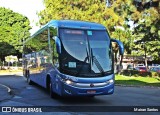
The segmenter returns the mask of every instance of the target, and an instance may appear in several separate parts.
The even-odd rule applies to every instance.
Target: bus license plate
[[[89,94],[93,94],[97,92],[94,90],[90,90],[86,92]]]

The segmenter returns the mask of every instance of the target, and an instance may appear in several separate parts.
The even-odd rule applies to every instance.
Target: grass
[[[115,78],[116,81],[115,82],[116,84],[125,85],[140,86],[155,86],[160,87],[160,79],[156,78],[148,77],[142,77],[138,76],[140,77],[136,77],[130,76],[132,77],[120,75],[116,75]]]

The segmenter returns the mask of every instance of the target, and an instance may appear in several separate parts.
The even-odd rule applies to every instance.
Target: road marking
[[[7,88],[9,95],[11,93],[11,89],[7,86],[2,84],[0,84],[1,86]]]
[[[19,99],[23,97],[18,96],[14,96],[14,98]]]
[[[36,89],[33,87],[26,87],[26,89]]]

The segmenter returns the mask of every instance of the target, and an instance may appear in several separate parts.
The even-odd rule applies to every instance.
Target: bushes
[[[151,72],[151,76],[156,78],[159,77],[160,77],[160,73],[155,72]]]
[[[130,76],[139,74],[139,72],[134,70],[124,70],[120,73],[126,76]]]
[[[158,72],[146,72],[142,73],[136,70],[124,70],[120,73],[123,75],[128,76],[132,76],[136,77],[140,76],[145,77],[154,77],[155,78],[160,77],[160,74],[156,73]]]

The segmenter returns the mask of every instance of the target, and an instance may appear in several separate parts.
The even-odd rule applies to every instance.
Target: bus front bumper
[[[61,93],[63,97],[64,96],[89,96],[104,95],[109,95],[114,93],[114,83],[101,87],[94,87],[94,86],[89,88],[89,87],[87,88],[77,87],[63,83],[62,82],[63,88],[61,89],[63,89]]]

